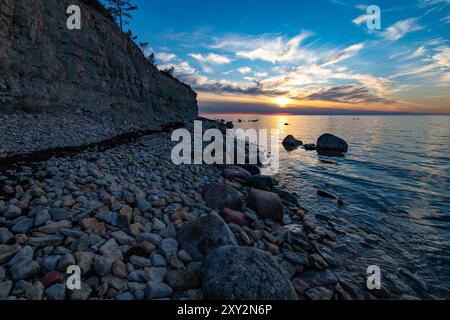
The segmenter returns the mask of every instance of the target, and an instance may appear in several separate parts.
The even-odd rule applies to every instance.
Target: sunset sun
[[[280,107],[283,108],[287,106],[288,105],[293,103],[293,100],[287,97],[283,97],[278,97],[271,100]]]

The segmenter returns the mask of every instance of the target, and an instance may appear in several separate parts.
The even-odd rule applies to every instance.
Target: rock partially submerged
[[[282,143],[285,148],[289,151],[294,149],[303,145],[303,143],[302,141],[297,139],[292,135],[288,135],[283,141]]]
[[[178,239],[181,248],[187,252],[188,252],[195,261],[201,261],[205,256],[218,247],[226,245],[237,245],[236,239],[231,231],[221,217],[214,213],[209,215],[200,217],[199,219],[184,226],[180,231]]]
[[[261,250],[247,247],[227,246],[222,246],[209,254],[202,263],[201,274],[202,278],[204,295],[205,299],[218,300],[293,300],[297,299],[295,291],[289,279],[287,272],[278,263],[273,257]]]
[[[348,145],[345,140],[332,134],[326,133],[324,134],[318,138],[317,143],[317,149],[319,152],[326,153],[332,153],[330,154],[337,153],[344,153],[348,151]]]

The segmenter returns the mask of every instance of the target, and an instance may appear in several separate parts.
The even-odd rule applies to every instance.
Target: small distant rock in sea
[[[344,153],[348,151],[348,145],[346,141],[341,138],[331,134],[327,133],[324,134],[318,138],[317,143],[317,150],[325,154],[329,153],[330,154],[335,154]]]

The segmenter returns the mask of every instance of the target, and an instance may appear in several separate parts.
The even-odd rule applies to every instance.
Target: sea
[[[395,283],[398,291],[429,298],[450,298],[450,116],[300,116],[282,115],[258,116],[227,115],[213,116],[207,118],[233,121],[235,128],[276,129],[280,134],[280,146],[283,138],[290,134],[306,143],[315,143],[321,134],[330,133],[345,139],[349,145],[349,151],[343,156],[326,156],[301,148],[291,151],[280,148],[279,171],[274,175],[282,186],[299,195],[302,206],[310,210],[310,215],[317,217],[317,223],[332,223],[343,229],[347,235],[340,251],[349,272],[364,273],[369,264],[379,266],[385,281]],[[344,201],[344,205],[339,207],[334,200],[321,197],[316,193],[319,189],[329,192]],[[400,271],[410,272],[408,276]]]

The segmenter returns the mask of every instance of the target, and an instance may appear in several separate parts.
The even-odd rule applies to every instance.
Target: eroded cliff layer
[[[119,134],[136,130],[157,129],[169,123],[190,120],[197,116],[198,110],[195,92],[188,86],[160,72],[146,61],[140,49],[117,27],[113,19],[96,0],[0,0],[0,155],[11,154],[51,148],[86,144],[110,138]],[[74,4],[81,8],[81,30],[69,30],[66,25],[67,17],[67,7]]]

